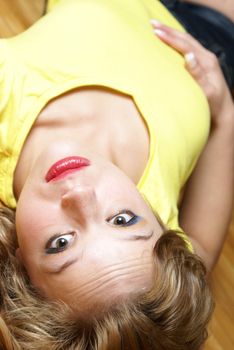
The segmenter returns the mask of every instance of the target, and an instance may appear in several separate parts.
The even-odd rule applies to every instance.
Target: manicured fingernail
[[[157,27],[161,25],[161,21],[160,23],[159,21],[155,19],[151,19],[150,22],[152,25]]]
[[[188,52],[190,53],[186,53],[184,57],[185,57],[185,60],[189,67],[191,68],[195,68],[197,64],[197,60],[193,52]]]
[[[154,29],[154,33],[160,37],[162,37],[166,35],[166,34],[163,30],[159,29]]]

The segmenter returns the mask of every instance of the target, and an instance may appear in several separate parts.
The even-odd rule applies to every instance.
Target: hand
[[[208,100],[210,108],[213,127],[225,123],[234,122],[234,106],[232,98],[224,77],[220,68],[217,57],[211,52],[205,48],[194,38],[190,34],[173,29],[155,20],[151,20],[151,23],[154,29],[154,33],[164,42],[169,45],[183,55],[184,55],[186,68],[202,88]]]

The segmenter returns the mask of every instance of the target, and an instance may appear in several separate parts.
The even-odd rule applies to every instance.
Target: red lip
[[[90,165],[90,161],[87,159],[82,157],[76,156],[70,156],[72,157],[67,157],[58,161],[51,166],[47,173],[45,177],[46,182],[50,182],[52,180],[56,181],[64,177],[72,172],[79,170],[82,168]]]

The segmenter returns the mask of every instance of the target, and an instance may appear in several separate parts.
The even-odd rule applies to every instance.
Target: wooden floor
[[[234,350],[234,214],[233,216],[232,224],[224,247],[223,252],[212,276],[212,282],[216,303],[216,308],[210,327],[210,336],[205,346],[204,350]],[[44,0],[0,0],[0,37],[8,37],[16,34],[22,31],[31,25],[42,14],[44,5]]]

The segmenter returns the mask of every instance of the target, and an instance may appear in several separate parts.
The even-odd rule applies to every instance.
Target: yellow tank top
[[[27,135],[39,113],[51,99],[67,91],[78,87],[92,85],[108,87],[131,96],[147,125],[150,137],[150,153],[147,165],[137,187],[165,223],[172,228],[178,228],[178,212],[177,205],[181,189],[188,178],[207,139],[209,130],[209,111],[206,99],[198,85],[184,68],[184,60],[182,56],[155,37],[149,20],[155,18],[175,28],[183,30],[180,25],[170,14],[158,0],[54,0],[49,2],[49,13],[25,32],[13,38],[0,40],[0,199],[8,206],[13,208],[17,205],[13,192],[13,176],[17,161]]]

